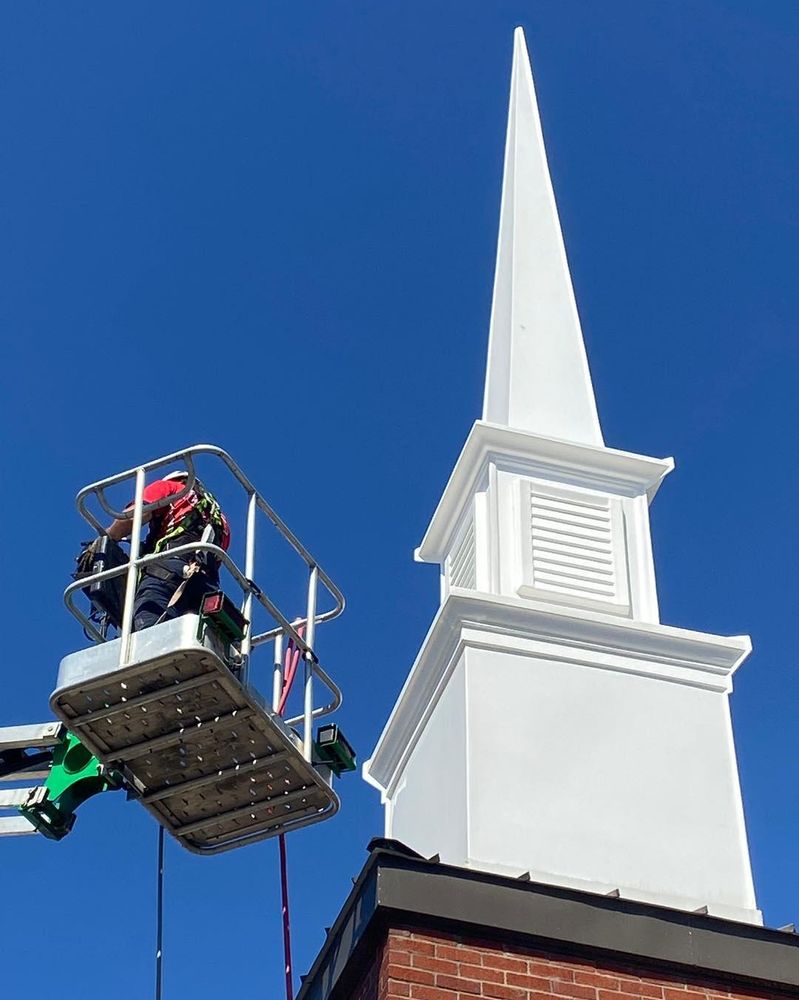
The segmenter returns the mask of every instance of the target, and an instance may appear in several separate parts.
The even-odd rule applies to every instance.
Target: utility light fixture
[[[246,634],[248,624],[247,620],[230,598],[221,591],[216,591],[206,595],[203,599],[201,610],[201,619],[213,628],[225,639],[230,643],[240,643]]]
[[[315,745],[315,752],[316,762],[328,765],[337,777],[346,771],[354,771],[356,767],[356,756],[355,752],[336,724],[329,724],[319,728]]]

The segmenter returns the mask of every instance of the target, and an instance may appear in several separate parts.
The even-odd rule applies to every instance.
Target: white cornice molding
[[[367,781],[390,795],[392,784],[400,774],[461,655],[465,648],[492,649],[554,661],[566,661],[600,669],[624,672],[727,694],[731,689],[731,677],[752,649],[749,636],[724,637],[657,624],[647,624],[596,613],[562,609],[551,605],[453,589],[436,616],[370,760],[364,763],[363,774]]]
[[[421,544],[415,554],[418,561],[435,563],[443,560],[453,531],[465,503],[478,486],[491,459],[520,463],[526,474],[553,481],[569,482],[625,496],[647,495],[650,503],[664,478],[675,467],[673,458],[657,459],[608,448],[561,440],[482,421],[476,421],[468,436]]]

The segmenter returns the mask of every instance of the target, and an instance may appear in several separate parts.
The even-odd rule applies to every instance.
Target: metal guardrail
[[[303,714],[284,721],[290,726],[303,722],[303,750],[306,761],[312,759],[314,719],[335,712],[342,703],[341,691],[319,663],[314,648],[316,626],[339,616],[345,608],[345,598],[340,590],[307,549],[268,503],[228,453],[214,444],[197,444],[87,485],[77,494],[76,503],[79,514],[101,536],[107,530],[88,508],[88,501],[92,496],[109,518],[131,520],[130,553],[127,564],[82,578],[66,588],[63,597],[68,610],[81,624],[89,637],[100,643],[107,640],[75,603],[73,595],[96,582],[126,575],[122,625],[120,632],[120,668],[130,662],[135,594],[141,569],[148,565],[191,552],[203,551],[218,559],[242,590],[241,609],[248,621],[252,620],[253,599],[258,601],[276,622],[275,627],[254,636],[250,627],[241,645],[243,683],[249,683],[249,665],[253,649],[270,640],[275,644],[274,665],[280,676],[274,678],[273,691],[282,683],[282,651],[290,640],[304,657]],[[165,552],[141,556],[141,531],[144,516],[177,501],[191,491],[197,478],[194,459],[200,454],[219,458],[247,494],[247,507],[244,571],[239,568],[225,550],[211,542],[197,541],[174,547]],[[256,527],[257,514],[259,509],[295,552],[308,569],[306,617],[289,619],[254,580]],[[154,503],[143,503],[146,473],[175,463],[184,465],[189,476],[182,490]],[[106,497],[106,490],[131,480],[135,483],[133,504],[122,511],[114,509]],[[325,705],[314,708],[314,678],[319,679],[331,693],[332,699]],[[317,610],[320,583],[335,605],[320,614]],[[273,693],[273,710],[277,710],[277,694]]]

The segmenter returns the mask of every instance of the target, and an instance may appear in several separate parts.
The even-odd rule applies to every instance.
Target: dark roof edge
[[[672,973],[714,976],[748,986],[767,986],[794,993],[799,984],[799,936],[792,934],[708,916],[454,867],[423,859],[397,842],[378,840],[368,845],[371,853],[298,994],[297,1000],[329,1000],[357,948],[365,949],[387,925],[407,924],[516,943],[521,946],[551,948],[555,951],[606,956],[609,960],[641,962]]]

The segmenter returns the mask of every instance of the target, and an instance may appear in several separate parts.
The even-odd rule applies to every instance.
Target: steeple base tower
[[[659,624],[649,539],[647,502],[673,463],[601,448],[561,442],[478,422],[471,433],[416,557],[442,565],[442,603],[364,775],[383,793],[387,834],[427,857],[439,855],[443,862],[601,893],[619,892],[621,897],[761,924],[753,889],[728,703],[733,674],[752,648],[747,637],[718,637]]]
[[[605,447],[550,178],[524,36],[516,32],[483,416],[473,426],[416,557],[441,566],[441,606],[364,774],[381,792],[386,812],[386,834],[420,853],[459,867],[757,924],[762,923],[754,893],[729,710],[732,675],[751,650],[748,636],[722,638],[660,624],[648,507],[674,463]]]

